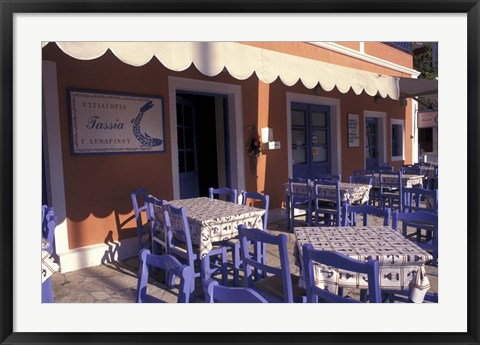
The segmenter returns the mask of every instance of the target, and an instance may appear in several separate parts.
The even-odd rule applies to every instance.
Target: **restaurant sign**
[[[417,127],[419,128],[423,128],[438,127],[438,112],[434,111],[436,112],[428,111],[430,112],[418,112],[418,116]]]
[[[72,155],[85,154],[136,153],[149,153],[165,151],[164,132],[163,103],[162,97],[112,93],[87,90],[69,89],[68,91]]]

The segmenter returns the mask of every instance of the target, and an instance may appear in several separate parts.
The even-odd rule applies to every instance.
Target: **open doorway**
[[[208,196],[208,187],[231,187],[231,181],[229,167],[229,147],[227,97],[223,95],[198,93],[183,91],[178,91],[176,96],[178,163],[180,198],[189,198],[203,196]]]

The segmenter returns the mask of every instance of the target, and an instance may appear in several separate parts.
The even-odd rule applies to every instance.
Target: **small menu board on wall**
[[[71,147],[72,155],[127,153],[149,153],[165,151],[164,134],[164,125],[163,98],[156,96],[147,96],[88,90],[68,89],[68,96],[70,123]]]
[[[359,125],[359,115],[350,113],[348,115],[348,147],[359,147],[360,145],[359,138],[360,140]]]

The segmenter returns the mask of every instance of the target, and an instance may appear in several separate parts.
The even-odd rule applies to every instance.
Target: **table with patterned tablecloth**
[[[402,178],[403,186],[406,187],[411,187],[419,185],[421,186],[423,185],[423,181],[424,175],[402,174]],[[389,175],[388,173],[384,173],[386,174],[383,174],[383,180],[390,184],[396,184],[398,180],[397,176],[395,175]],[[373,180],[372,182],[374,187],[379,187],[379,173],[375,173],[374,175],[373,173]]]
[[[350,204],[359,203],[364,204],[369,198],[369,193],[372,186],[370,185],[354,183],[344,182],[340,182],[340,197],[342,202],[346,202]],[[317,185],[317,188],[322,188],[323,192],[320,194],[324,195],[330,191],[331,191],[332,195],[335,195],[335,186],[331,185]],[[292,188],[302,194],[306,194],[306,185],[301,183],[293,183]],[[285,191],[288,204],[289,197],[288,182],[285,186]],[[314,182],[311,180],[310,185],[312,198],[314,194],[313,187],[314,189]]]
[[[266,210],[257,208],[205,197],[198,197],[200,198],[182,199],[169,201],[170,204],[176,207],[185,207],[187,210],[187,217],[193,244],[199,245],[200,257],[203,258],[212,248],[214,242],[227,240],[238,236],[238,226],[243,224],[250,228],[263,228],[263,224],[262,217]]]
[[[435,178],[438,171],[438,167],[436,166],[420,166],[421,175],[422,174],[423,174],[425,178]]]
[[[378,260],[380,265],[380,285],[381,289],[396,290],[410,289],[410,299],[415,302],[422,302],[425,295],[430,287],[424,264],[432,259],[431,255],[389,227],[385,226],[360,226],[356,227],[298,227],[294,229],[296,244],[294,251],[297,266],[301,267],[301,253],[303,244],[308,243],[312,244],[314,249],[335,251],[361,261],[366,261],[370,258]],[[363,279],[361,274],[355,274],[332,269],[322,265],[315,265],[314,270],[315,279],[317,286],[324,286],[337,292],[339,287],[368,288],[367,282]]]

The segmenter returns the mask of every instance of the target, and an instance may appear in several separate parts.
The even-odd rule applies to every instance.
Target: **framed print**
[[[1,344],[74,343],[83,344],[258,343],[321,344],[414,343],[479,344],[478,285],[478,167],[479,17],[479,1],[355,2],[322,1],[302,2],[149,2],[24,2],[2,0],[1,79],[2,120],[1,125],[2,254],[1,267]],[[342,154],[360,146],[360,123],[368,112],[379,131],[378,151],[389,157],[392,113],[405,112],[405,149],[415,151],[417,143],[414,101],[402,99],[398,83],[377,72],[359,73],[341,65],[349,58],[362,58],[362,64],[383,63],[382,69],[396,68],[399,76],[413,70],[372,57],[368,42],[419,41],[438,42],[439,88],[438,130],[439,164],[439,222],[442,233],[439,246],[438,303],[362,305],[293,303],[247,304],[190,303],[184,304],[89,303],[111,298],[113,288],[86,303],[79,291],[77,303],[41,303],[41,250],[35,213],[45,198],[56,205],[55,246],[61,260],[63,286],[81,285],[92,276],[74,273],[94,260],[111,273],[107,279],[112,288],[126,279],[136,279],[139,271],[116,264],[125,257],[138,258],[139,247],[149,240],[138,236],[131,195],[138,187],[167,200],[187,199],[198,179],[215,175],[215,181],[201,180],[208,188],[216,183],[270,194],[269,218],[285,222],[284,179],[293,174],[292,162],[305,162],[341,173],[367,163],[365,157]],[[271,128],[281,146],[258,157],[257,174],[250,174],[246,149],[249,124]],[[281,42],[302,43],[302,55],[292,61],[283,55]],[[131,287],[118,293],[134,302],[136,288]],[[316,69],[310,67],[318,52],[325,63]],[[278,59],[289,66],[283,70],[268,69]],[[396,279],[391,269],[381,279]],[[291,239],[295,233],[286,229],[282,233]],[[148,51],[143,43],[152,43],[155,49]],[[372,101],[379,93],[382,97],[380,104]],[[203,144],[203,157],[195,149]],[[266,227],[268,232],[279,233],[278,229]],[[94,47],[86,53],[82,44]],[[225,54],[234,50],[234,59]]]

